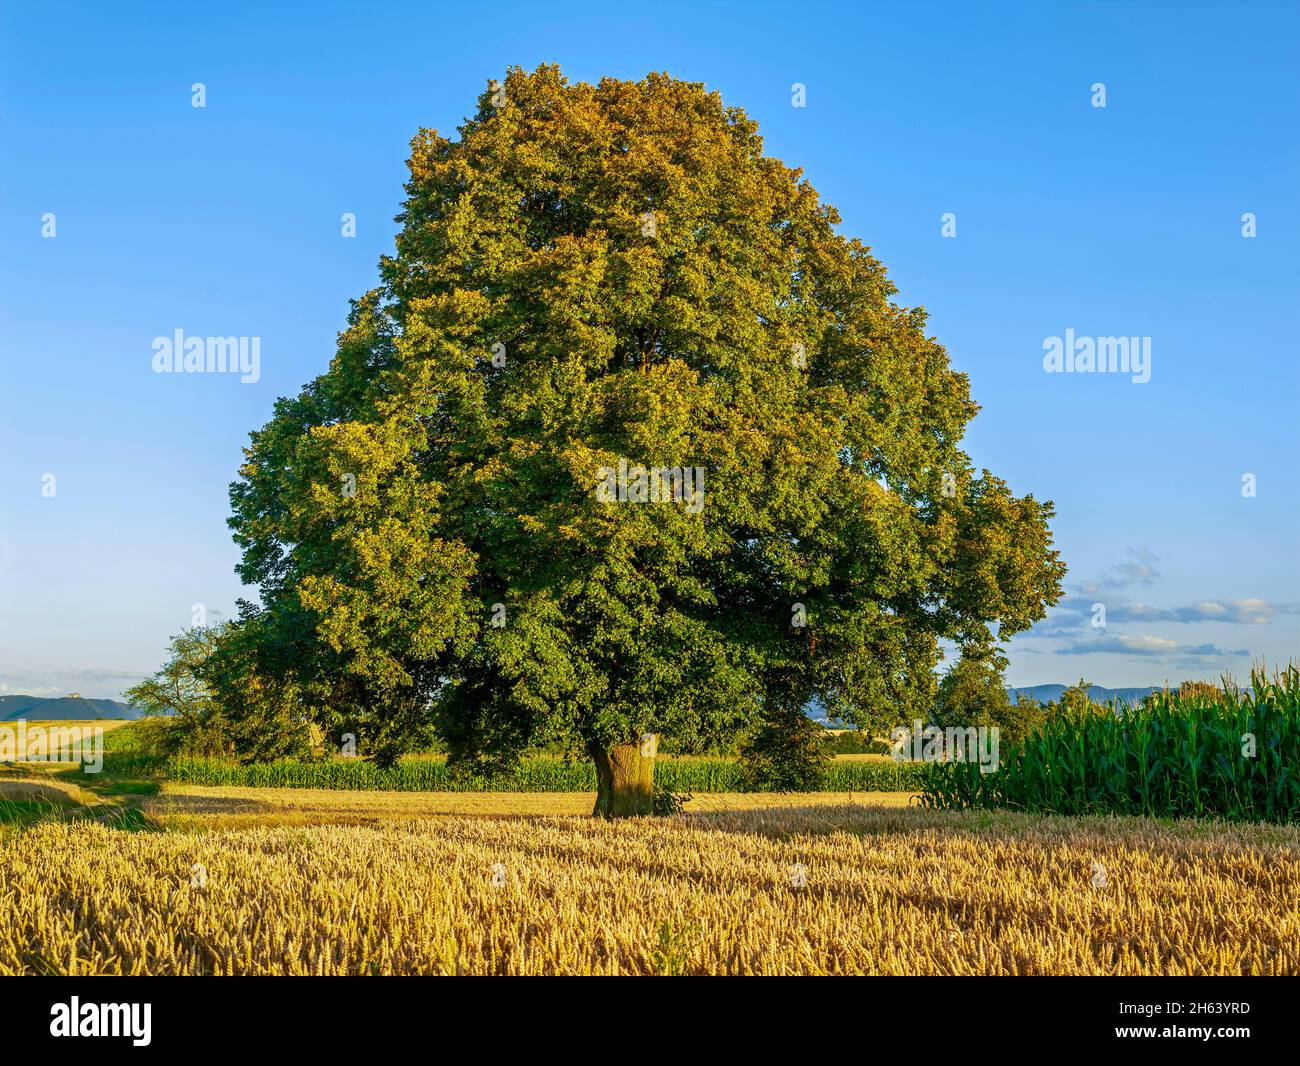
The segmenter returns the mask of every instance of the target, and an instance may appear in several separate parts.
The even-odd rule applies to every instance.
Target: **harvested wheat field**
[[[0,973],[632,973],[861,973],[920,974],[1023,973],[1297,973],[1300,966],[1300,829],[1047,817],[844,805],[758,809],[613,823],[575,817],[413,819],[386,824],[130,833],[92,824],[42,823],[0,842]]]

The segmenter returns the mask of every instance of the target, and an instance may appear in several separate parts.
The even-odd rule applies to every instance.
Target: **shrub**
[[[654,816],[674,816],[683,812],[687,803],[693,798],[690,794],[678,792],[656,785],[652,796],[653,812]]]
[[[138,730],[137,738],[145,750],[164,755],[184,754],[218,756],[233,751],[229,722],[220,703],[214,696],[209,674],[223,628],[195,626],[172,638],[167,660],[158,672],[123,693],[127,701],[148,715],[165,719],[167,726]]]
[[[1224,690],[1208,682],[1187,680],[1180,683],[1176,692],[1176,698],[1179,703],[1189,703],[1194,700],[1205,700],[1218,701],[1224,697]]]
[[[769,710],[754,732],[743,745],[741,753],[742,765],[747,789],[755,791],[816,791],[821,789],[826,770],[832,757],[826,731],[820,724],[809,719],[799,707],[780,706]]]
[[[835,755],[862,754],[888,754],[891,750],[888,741],[873,738],[864,732],[856,730],[848,730],[835,734],[828,734],[828,746],[831,753]]]

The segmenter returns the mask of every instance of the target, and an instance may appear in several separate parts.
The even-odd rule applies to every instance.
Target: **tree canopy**
[[[977,407],[917,308],[898,307],[887,272],[860,241],[837,234],[838,216],[799,172],[766,155],[754,121],[701,86],[654,73],[642,80],[570,84],[553,65],[489,86],[454,140],[424,129],[414,137],[395,253],[381,261],[379,285],[355,301],[330,366],[253,436],[231,498],[241,577],[261,590],[233,627],[280,695],[328,730],[354,729],[364,749],[389,760],[432,720],[462,766],[498,761],[545,742],[593,755],[653,732],[694,751],[754,720],[764,707],[821,700],[831,715],[873,730],[929,712],[941,639],[987,644],[1030,627],[1058,597],[1064,568],[1051,544],[1052,504],[1016,494],[986,469],[977,474],[959,442]]]

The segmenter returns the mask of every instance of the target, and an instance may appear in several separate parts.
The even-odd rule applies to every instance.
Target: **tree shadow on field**
[[[914,800],[908,807],[866,803],[848,803],[819,806],[796,805],[713,811],[689,811],[679,817],[694,830],[732,834],[747,834],[782,840],[801,835],[819,836],[843,833],[853,836],[884,836],[927,831],[951,835],[963,835],[1004,828],[988,817],[981,821],[965,812],[931,811]]]
[[[0,777],[0,823],[21,828],[48,822],[95,822],[113,828],[128,831],[151,831],[159,828],[133,804],[106,802],[97,793],[88,791],[66,781],[48,775],[38,779],[16,779],[10,776]]]
[[[283,810],[283,805],[245,797],[215,796],[180,794],[162,794],[146,802],[148,808],[163,814],[201,815],[232,814],[246,815],[275,813]]]
[[[594,797],[582,796],[577,809],[510,810],[502,807],[500,796],[484,797],[489,801],[477,810],[474,793],[381,792],[382,801],[376,802],[376,792],[339,790],[295,790],[294,797],[269,796],[265,799],[244,795],[166,793],[144,801],[144,810],[175,828],[242,828],[333,825],[385,827],[447,819],[495,821],[531,821],[589,815]],[[551,796],[544,793],[519,793],[525,799]]]

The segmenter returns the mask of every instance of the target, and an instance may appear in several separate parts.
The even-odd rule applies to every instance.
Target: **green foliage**
[[[166,725],[134,733],[138,743],[157,754],[219,757],[236,753],[245,760],[252,761],[307,754],[309,713],[300,700],[301,691],[284,657],[282,644],[261,639],[271,619],[245,605],[240,621],[217,627],[192,627],[173,638],[163,668],[123,694],[128,701],[149,716],[165,716]]]
[[[999,741],[1000,747],[1019,744],[1043,722],[1047,716],[1043,706],[1031,696],[1022,693],[1014,704],[1008,701],[995,720],[1000,730]]]
[[[241,602],[241,617],[225,627],[204,673],[225,716],[232,747],[247,762],[306,755],[310,749],[309,725],[314,715],[308,699],[314,694],[294,670],[291,647],[273,635],[277,622],[276,617]]]
[[[680,976],[686,974],[688,967],[688,957],[692,948],[699,940],[701,931],[698,923],[692,922],[680,927],[674,922],[661,922],[657,930],[658,942],[652,954],[651,963],[654,974],[662,976]]]
[[[1003,677],[1007,659],[992,645],[969,643],[962,647],[959,659],[939,681],[934,708],[931,713],[931,722],[941,727],[992,726],[1004,719],[1010,704]]]
[[[831,758],[829,739],[824,727],[808,718],[799,707],[787,705],[770,708],[758,726],[742,745],[741,756],[747,787],[752,790],[790,792],[819,791]]]
[[[891,749],[889,742],[883,739],[873,738],[859,730],[847,730],[828,735],[828,750],[833,755],[866,754],[888,754]]]
[[[194,761],[222,765],[234,762],[229,759],[198,756],[184,756],[168,755],[159,751],[147,751],[136,748],[116,749],[106,746],[102,772],[96,779],[109,779],[156,777],[164,775],[172,764]]]
[[[1113,714],[1113,709],[1092,700],[1089,693],[1094,686],[1093,682],[1081,679],[1078,683],[1065,689],[1059,702],[1049,702],[1044,709],[1047,717],[1062,715],[1073,716],[1104,715]]]
[[[1222,698],[1225,690],[1209,682],[1186,680],[1179,684],[1176,693],[1180,705],[1190,706],[1193,701],[1206,700],[1216,702]]]
[[[1033,699],[1024,696],[1013,705],[1006,690],[1004,675],[1007,658],[995,645],[972,642],[963,646],[958,660],[940,681],[930,721],[940,727],[997,727],[1000,745],[1018,744],[1043,717],[1042,709]]]
[[[686,805],[693,797],[688,793],[676,792],[656,782],[653,793],[652,804],[652,811],[655,816],[674,816],[683,813]]]
[[[20,825],[29,825],[44,821],[57,821],[65,817],[66,811],[65,806],[41,797],[18,800],[0,796],[0,824],[13,823]]]
[[[127,702],[150,716],[168,716],[167,727],[134,734],[147,741],[161,754],[223,755],[233,750],[229,720],[220,701],[214,695],[210,674],[210,667],[221,633],[220,627],[193,627],[172,638],[166,661],[160,671],[123,693]]]
[[[486,91],[454,140],[424,129],[414,139],[395,255],[382,260],[380,285],[354,302],[330,367],[253,435],[231,496],[241,575],[262,597],[232,625],[219,683],[243,758],[279,755],[309,721],[333,739],[349,730],[382,768],[418,745],[433,720],[454,762],[479,775],[501,772],[520,752],[552,744],[581,755],[655,732],[682,753],[706,750],[753,722],[764,703],[822,700],[831,714],[875,732],[929,710],[939,638],[981,641],[1025,630],[1059,598],[1063,571],[1047,527],[1053,508],[976,469],[958,444],[976,406],[943,348],[927,335],[925,311],[892,303],[896,290],[866,245],[836,233],[837,214],[798,172],[765,155],[755,122],[699,85],[656,74],[637,82],[567,83],[555,66],[509,71],[501,99]],[[619,465],[703,471],[701,503],[609,503],[597,490]]]
[[[922,763],[895,762],[891,760],[878,762],[854,761],[833,761],[824,773],[821,784],[822,791],[830,792],[904,792],[919,791],[922,780]]]
[[[1075,815],[1093,813],[1282,822],[1300,822],[1300,700],[1300,670],[1293,665],[1271,680],[1256,670],[1249,692],[1227,691],[1212,700],[1197,692],[1183,700],[1176,694],[1160,693],[1139,708],[1099,708],[1072,698],[1035,729],[1018,748],[1003,752],[1000,770],[985,776],[975,763],[934,763],[924,765],[925,803],[933,807],[997,807]]]

